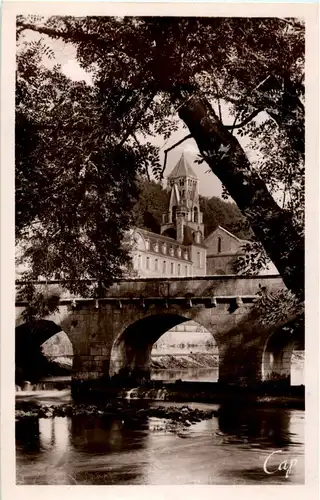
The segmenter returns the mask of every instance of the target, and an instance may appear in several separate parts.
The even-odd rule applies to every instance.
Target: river
[[[165,485],[200,484],[225,485],[242,484],[304,484],[304,410],[264,407],[238,407],[191,403],[128,401],[128,405],[137,405],[145,408],[155,406],[188,406],[192,408],[219,410],[217,416],[174,431],[167,426],[167,419],[152,417],[145,415],[138,420],[126,419],[96,415],[75,415],[71,417],[27,418],[16,421],[16,484],[35,485]],[[66,389],[61,391],[39,392],[34,394],[35,399],[42,404],[60,404],[71,400],[70,392]],[[282,461],[287,469],[277,470]],[[266,472],[264,465],[267,459]]]
[[[244,484],[304,484],[304,412],[297,410],[275,409],[236,409],[227,407],[221,409],[218,417],[197,423],[178,433],[167,432],[163,419],[148,417],[138,423],[125,422],[118,419],[106,419],[96,416],[59,417],[21,420],[16,427],[17,484],[56,485],[74,484],[87,485],[142,485],[212,484],[217,485]],[[284,470],[269,474],[264,471],[264,462],[272,452],[277,452],[272,455],[267,463],[267,471],[274,472],[283,460],[295,462],[287,478]],[[188,406],[204,407],[204,405],[192,403]]]
[[[16,446],[17,484],[56,485],[74,484],[87,485],[160,485],[205,484],[222,485],[245,484],[304,484],[304,411],[294,409],[220,406],[197,403],[186,403],[134,401],[128,404],[180,406],[187,405],[192,408],[210,408],[219,409],[218,416],[194,424],[177,432],[168,430],[165,419],[146,416],[138,421],[124,421],[117,418],[107,418],[100,415],[44,418],[26,418],[16,422]],[[160,380],[195,380],[216,382],[218,375],[218,369],[189,368],[184,370],[160,370],[152,372],[152,378]],[[42,404],[62,404],[71,400],[70,390],[58,391],[17,392],[18,399],[31,398]],[[303,367],[298,367],[291,373],[293,385],[303,384]],[[291,470],[277,470],[280,463],[285,462],[290,465],[292,460]],[[270,458],[264,472],[264,462],[273,453]]]
[[[184,381],[218,382],[218,368],[186,368],[184,369],[175,369],[171,370],[167,369],[163,370],[152,370],[151,375],[151,379],[156,380],[171,381],[180,379]],[[291,365],[291,385],[304,385],[304,365],[301,363],[296,363]]]

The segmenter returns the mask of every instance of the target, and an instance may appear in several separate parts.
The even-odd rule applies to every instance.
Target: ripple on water
[[[277,409],[237,409],[225,407],[220,409],[218,416],[189,426],[174,428],[176,423],[163,418],[145,416],[135,421],[95,416],[58,417],[46,419],[25,419],[17,423],[16,439],[17,445],[17,483],[22,484],[190,484],[302,484],[304,476],[303,458],[304,454],[304,411]],[[298,458],[298,463],[288,479],[282,472],[267,476],[263,470],[264,459],[274,450],[282,450],[275,458],[293,456]],[[203,409],[212,409],[214,405],[200,405],[190,402],[189,407]],[[186,403],[175,406],[186,406]]]

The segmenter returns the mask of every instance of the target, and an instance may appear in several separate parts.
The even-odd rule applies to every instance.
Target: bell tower
[[[199,198],[199,182],[198,178],[187,161],[183,153],[180,159],[168,177],[168,184],[167,188],[170,193],[170,198],[168,212],[162,216],[161,234],[165,234],[174,238],[181,243],[185,242],[187,232],[189,235],[189,244],[193,243],[201,244],[204,238],[204,234],[203,215],[200,211]]]

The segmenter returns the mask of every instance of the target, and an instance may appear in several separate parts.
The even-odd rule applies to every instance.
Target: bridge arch
[[[150,379],[150,367],[152,346],[159,340],[159,338],[174,327],[180,324],[188,322],[191,318],[178,313],[165,313],[167,314],[156,313],[139,319],[128,326],[120,333],[113,343],[110,357],[109,376],[112,377],[119,375],[128,376],[137,379]],[[210,331],[213,339],[217,344],[216,338]]]
[[[42,377],[48,374],[48,370],[55,372],[58,365],[51,361],[64,358],[65,362],[65,372],[71,374],[74,355],[74,349],[73,344],[69,336],[62,330],[61,326],[53,321],[41,319],[20,324],[15,330],[15,348],[16,384],[20,386],[26,381],[35,383]]]
[[[279,328],[268,337],[265,343],[262,355],[262,381],[273,381],[282,382],[288,385],[291,385],[292,361],[293,353],[295,350],[304,351],[304,327],[303,323],[300,319],[291,322],[286,325]]]

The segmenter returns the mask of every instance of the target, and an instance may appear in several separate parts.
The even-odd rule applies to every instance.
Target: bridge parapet
[[[262,286],[269,292],[273,292],[285,288],[282,278],[278,275],[266,276],[246,276],[232,275],[216,276],[209,276],[189,278],[172,278],[168,279],[158,278],[153,278],[125,279],[117,281],[111,286],[105,290],[101,299],[129,299],[146,298],[150,297],[155,298],[166,298],[171,299],[185,297],[196,297],[200,298],[213,297],[249,297],[257,295]],[[63,286],[65,282],[59,281],[52,281],[48,282],[41,281],[32,283],[37,287],[47,296],[58,296],[60,301],[77,300],[81,299],[81,297],[73,295]],[[17,293],[23,284],[24,282],[16,282],[16,287]],[[19,303],[18,299],[15,303]]]

